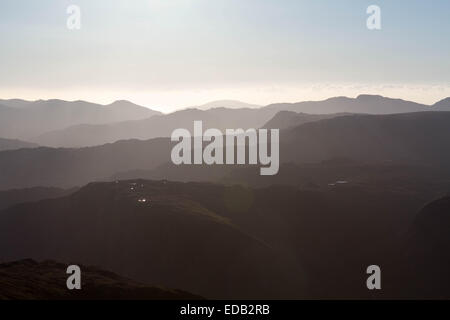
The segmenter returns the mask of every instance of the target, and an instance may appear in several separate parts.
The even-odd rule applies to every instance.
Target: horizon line
[[[431,107],[442,101],[450,98],[450,96],[445,96],[432,104],[422,103],[412,100],[408,100],[401,98],[396,98],[391,96],[387,96],[379,94],[373,94],[361,93],[353,97],[347,95],[329,96],[328,98],[311,100],[301,100],[293,102],[278,102],[260,105],[246,102],[246,101],[231,99],[222,99],[209,101],[205,103],[193,106],[182,107],[178,109],[175,109],[169,112],[160,111],[146,105],[139,104],[127,99],[118,99],[106,104],[87,100],[84,99],[68,100],[58,98],[42,99],[31,100],[19,98],[8,98],[6,99],[0,98],[0,103],[3,101],[22,101],[26,103],[47,102],[57,101],[71,103],[75,103],[79,102],[92,104],[104,107],[108,107],[119,102],[132,104],[139,107],[146,108],[153,111],[160,112],[164,114],[169,114],[186,110],[199,110],[204,111],[223,108],[226,109],[261,109],[272,105],[283,104],[293,104],[313,102],[323,102],[328,100],[342,98],[355,100],[363,96],[374,97],[380,97],[386,99],[397,100],[401,100]],[[222,106],[217,107],[213,106],[206,109],[201,109],[201,107],[220,102],[229,102],[252,106],[256,107],[237,107],[237,108]]]

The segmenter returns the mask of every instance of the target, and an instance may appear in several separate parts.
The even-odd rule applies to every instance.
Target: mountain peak
[[[210,109],[223,108],[232,109],[253,108],[257,108],[262,107],[259,105],[251,104],[244,102],[236,100],[215,100],[217,101],[212,101],[202,105],[196,107],[196,108],[204,110]]]
[[[158,111],[153,110],[144,106],[139,105],[127,100],[117,100],[109,104],[104,106],[111,109],[122,110],[126,109],[130,110],[134,110],[140,112],[150,113],[149,116],[160,114],[162,114]]]
[[[447,110],[450,110],[450,97],[447,97],[437,102],[432,106],[435,108],[443,108]]]
[[[359,95],[358,95],[356,99],[359,100],[371,100],[380,99],[384,99],[386,98],[380,95],[361,94]]]
[[[117,100],[108,105],[106,106],[113,106],[125,104],[128,105],[132,105],[136,106],[136,104],[130,101],[126,100]]]

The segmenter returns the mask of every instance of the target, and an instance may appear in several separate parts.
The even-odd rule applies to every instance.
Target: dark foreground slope
[[[410,287],[410,291],[414,294],[421,292],[424,297],[429,298],[449,299],[450,295],[450,236],[449,232],[450,228],[450,197],[447,196],[429,203],[419,212],[407,234],[405,242],[404,254],[403,259],[408,262],[408,266],[403,275]]]
[[[80,266],[82,274],[81,281],[81,290],[68,290],[66,286],[66,282],[68,275],[66,271],[68,265],[63,264],[52,261],[37,262],[30,259],[0,264],[0,300],[42,300],[55,299],[62,300],[85,299],[143,299],[154,300],[167,299],[171,300],[192,299],[199,299],[200,297],[181,291],[148,286],[120,276],[111,272],[92,267]]]
[[[77,189],[64,189],[49,187],[33,187],[35,188],[20,189],[16,189],[4,191],[0,191],[0,210],[5,209],[19,203],[30,202],[46,199],[56,198],[67,195],[75,191]]]
[[[84,264],[97,265],[148,283],[157,283],[190,291],[206,297],[253,298],[288,296],[295,296],[301,279],[291,279],[294,269],[290,260],[261,239],[241,228],[231,217],[204,204],[202,200],[207,201],[209,185],[196,186],[171,183],[135,181],[131,182],[90,184],[68,197],[15,206],[0,213],[0,245],[1,259],[7,261],[28,257],[38,259],[55,259],[61,261],[79,261]],[[189,196],[191,190],[196,196]],[[214,197],[211,201],[221,201]]]
[[[7,261],[28,257],[36,259],[54,259],[60,261],[78,261],[83,264],[96,265],[147,283],[155,283],[174,288],[180,288],[208,298],[369,298],[410,297],[410,293],[397,276],[409,268],[404,259],[398,263],[396,258],[403,253],[404,239],[402,235],[408,230],[424,200],[408,190],[384,187],[366,188],[352,184],[317,190],[302,190],[297,187],[278,186],[256,189],[239,186],[226,186],[204,183],[182,183],[135,180],[129,181],[91,184],[66,197],[15,206],[0,213],[0,258]],[[384,266],[383,283],[391,285],[381,292],[369,292],[365,285],[366,276],[365,269],[372,264]],[[414,296],[421,297],[423,293],[419,291]]]

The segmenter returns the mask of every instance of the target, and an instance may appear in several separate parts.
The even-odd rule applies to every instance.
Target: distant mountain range
[[[450,111],[449,98],[445,99],[433,105],[427,105],[399,99],[394,99],[385,97],[378,95],[360,95],[356,98],[340,97],[331,98],[323,101],[308,101],[296,103],[285,103],[271,104],[265,108],[274,109],[278,111],[290,111],[314,114],[347,113],[387,114],[415,112],[426,111]]]
[[[165,114],[139,106],[127,101],[118,101],[106,106],[80,101],[69,102],[60,100],[41,100],[32,102],[17,99],[9,100],[0,100],[0,138],[18,139],[52,147],[80,147],[100,145],[126,139],[149,139],[157,137],[168,137],[175,128],[191,128],[193,120],[203,120],[206,128],[214,127],[219,129],[232,128],[259,128],[265,125],[285,127],[348,113],[371,114],[388,114],[427,111],[450,111],[450,97],[432,105],[426,105],[399,99],[394,99],[371,95],[361,95],[356,98],[337,97],[321,101],[274,104],[262,107],[231,100],[216,101],[198,107]],[[277,115],[281,111],[300,113],[297,115],[285,113]],[[298,119],[293,121],[292,116]],[[275,116],[278,117],[270,122]]]
[[[216,128],[222,130],[229,128],[259,128],[272,118],[275,112],[264,108],[260,109],[238,109],[217,108],[208,110],[188,109],[176,112],[166,115],[161,115],[142,120],[134,121],[127,121],[118,123],[102,125],[79,125],[41,135],[35,140],[42,145],[58,147],[67,146],[71,147],[94,146],[113,142],[124,139],[149,139],[157,137],[169,137],[173,131],[178,128],[186,128],[192,131],[194,120],[202,120],[204,129],[211,128]]]
[[[240,101],[234,100],[216,100],[218,101],[213,101],[202,105],[191,107],[193,108],[203,110],[207,110],[217,108],[237,109],[250,108],[258,108],[262,107],[261,105],[251,104]]]
[[[223,130],[227,128],[262,128],[267,122],[270,127],[277,125],[284,129],[286,125],[293,125],[336,116],[344,113],[375,114],[389,114],[409,112],[431,111],[437,109],[432,106],[424,105],[398,99],[393,99],[377,96],[362,95],[354,99],[342,97],[328,99],[324,101],[310,102],[304,102],[293,104],[277,104],[259,108],[241,108],[237,109],[218,107],[206,110],[188,109],[142,120],[100,125],[78,125],[51,132],[46,133],[38,137],[33,141],[41,145],[57,147],[78,147],[98,145],[124,139],[148,139],[156,137],[169,137],[175,128],[191,128],[194,120],[202,120],[205,128],[217,128]],[[289,111],[302,114],[295,116],[291,114],[276,115],[280,111]],[[446,101],[437,103],[439,110],[445,110]],[[280,117],[289,118],[283,121]],[[270,122],[269,121],[276,116],[278,117]],[[298,120],[292,120],[293,116]],[[227,105],[225,101],[222,105]],[[450,106],[446,109],[450,111]]]
[[[81,101],[75,101],[71,102],[60,100],[50,100],[28,101],[14,99],[12,100],[0,100],[0,137],[5,138],[10,138],[21,139],[29,141],[46,132],[63,129],[73,125],[82,124],[102,124],[115,122],[119,121],[144,119],[161,113],[139,106],[127,101],[117,101],[109,105],[102,105]]]

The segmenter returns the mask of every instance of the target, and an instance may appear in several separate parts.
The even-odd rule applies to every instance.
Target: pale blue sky
[[[430,103],[450,94],[450,0],[392,0],[388,1],[344,0],[132,0],[2,0],[0,4],[0,96],[5,98],[18,97],[31,99],[48,98],[83,99],[105,103],[117,99],[129,99],[149,106],[167,110],[201,103],[216,99],[239,99],[260,104],[282,101],[296,101],[320,98],[337,94],[356,95],[358,91],[394,95]],[[366,9],[371,3],[381,7],[382,30],[372,32],[366,28]],[[69,31],[66,26],[67,7],[72,4],[80,6],[82,28],[78,31]]]

